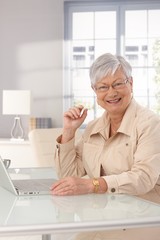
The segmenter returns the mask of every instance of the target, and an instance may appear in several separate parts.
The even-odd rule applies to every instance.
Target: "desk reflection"
[[[138,198],[124,195],[93,194],[76,196],[65,196],[61,197],[49,195],[39,196],[21,196],[17,197],[5,190],[1,189],[0,219],[0,225],[14,225],[37,224],[43,224],[45,219],[45,224],[62,223],[73,223],[80,222],[84,223],[96,221],[97,222],[122,220],[121,221],[128,219],[128,221],[136,219],[155,218],[160,216],[160,207],[156,204],[151,204],[150,202],[142,200]]]

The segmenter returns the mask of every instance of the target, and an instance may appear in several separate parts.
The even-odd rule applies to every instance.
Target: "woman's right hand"
[[[62,136],[61,143],[64,143],[70,140],[74,137],[76,131],[81,125],[84,121],[87,116],[87,110],[89,109],[83,108],[85,107],[81,105],[70,108],[68,111],[67,110],[64,114],[63,123],[63,132]]]

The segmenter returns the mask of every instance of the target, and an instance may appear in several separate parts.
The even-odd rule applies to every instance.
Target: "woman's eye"
[[[122,85],[120,84],[122,83],[117,83],[112,86],[116,87]]]
[[[117,85],[120,86],[118,85],[123,85],[125,83],[122,82],[117,83],[115,84]]]
[[[105,90],[109,88],[106,86],[102,86],[98,88],[101,90]]]

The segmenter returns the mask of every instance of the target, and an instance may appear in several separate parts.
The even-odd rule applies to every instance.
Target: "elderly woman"
[[[60,178],[52,187],[52,193],[55,195],[69,195],[93,193],[93,192],[100,193],[122,193],[143,196],[147,193],[152,196],[152,200],[159,201],[158,194],[156,196],[156,184],[158,180],[160,172],[160,118],[154,113],[148,109],[141,106],[137,103],[133,97],[133,88],[132,69],[129,63],[122,57],[106,53],[98,58],[91,66],[90,71],[91,86],[97,97],[97,102],[105,111],[101,117],[90,122],[86,128],[79,142],[75,146],[75,135],[76,131],[84,121],[87,116],[87,110],[82,106],[75,106],[64,113],[64,123],[62,135],[57,138],[57,147],[55,156],[55,160],[57,172]],[[86,174],[89,178],[84,177]]]

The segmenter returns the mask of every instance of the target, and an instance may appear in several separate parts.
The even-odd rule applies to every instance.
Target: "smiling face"
[[[132,97],[132,87],[133,85],[132,78],[127,78],[121,69],[118,69],[113,76],[110,74],[98,81],[94,87],[95,88],[93,88],[97,96],[97,103],[108,112],[111,117],[114,116],[123,116],[127,107],[128,107]]]

